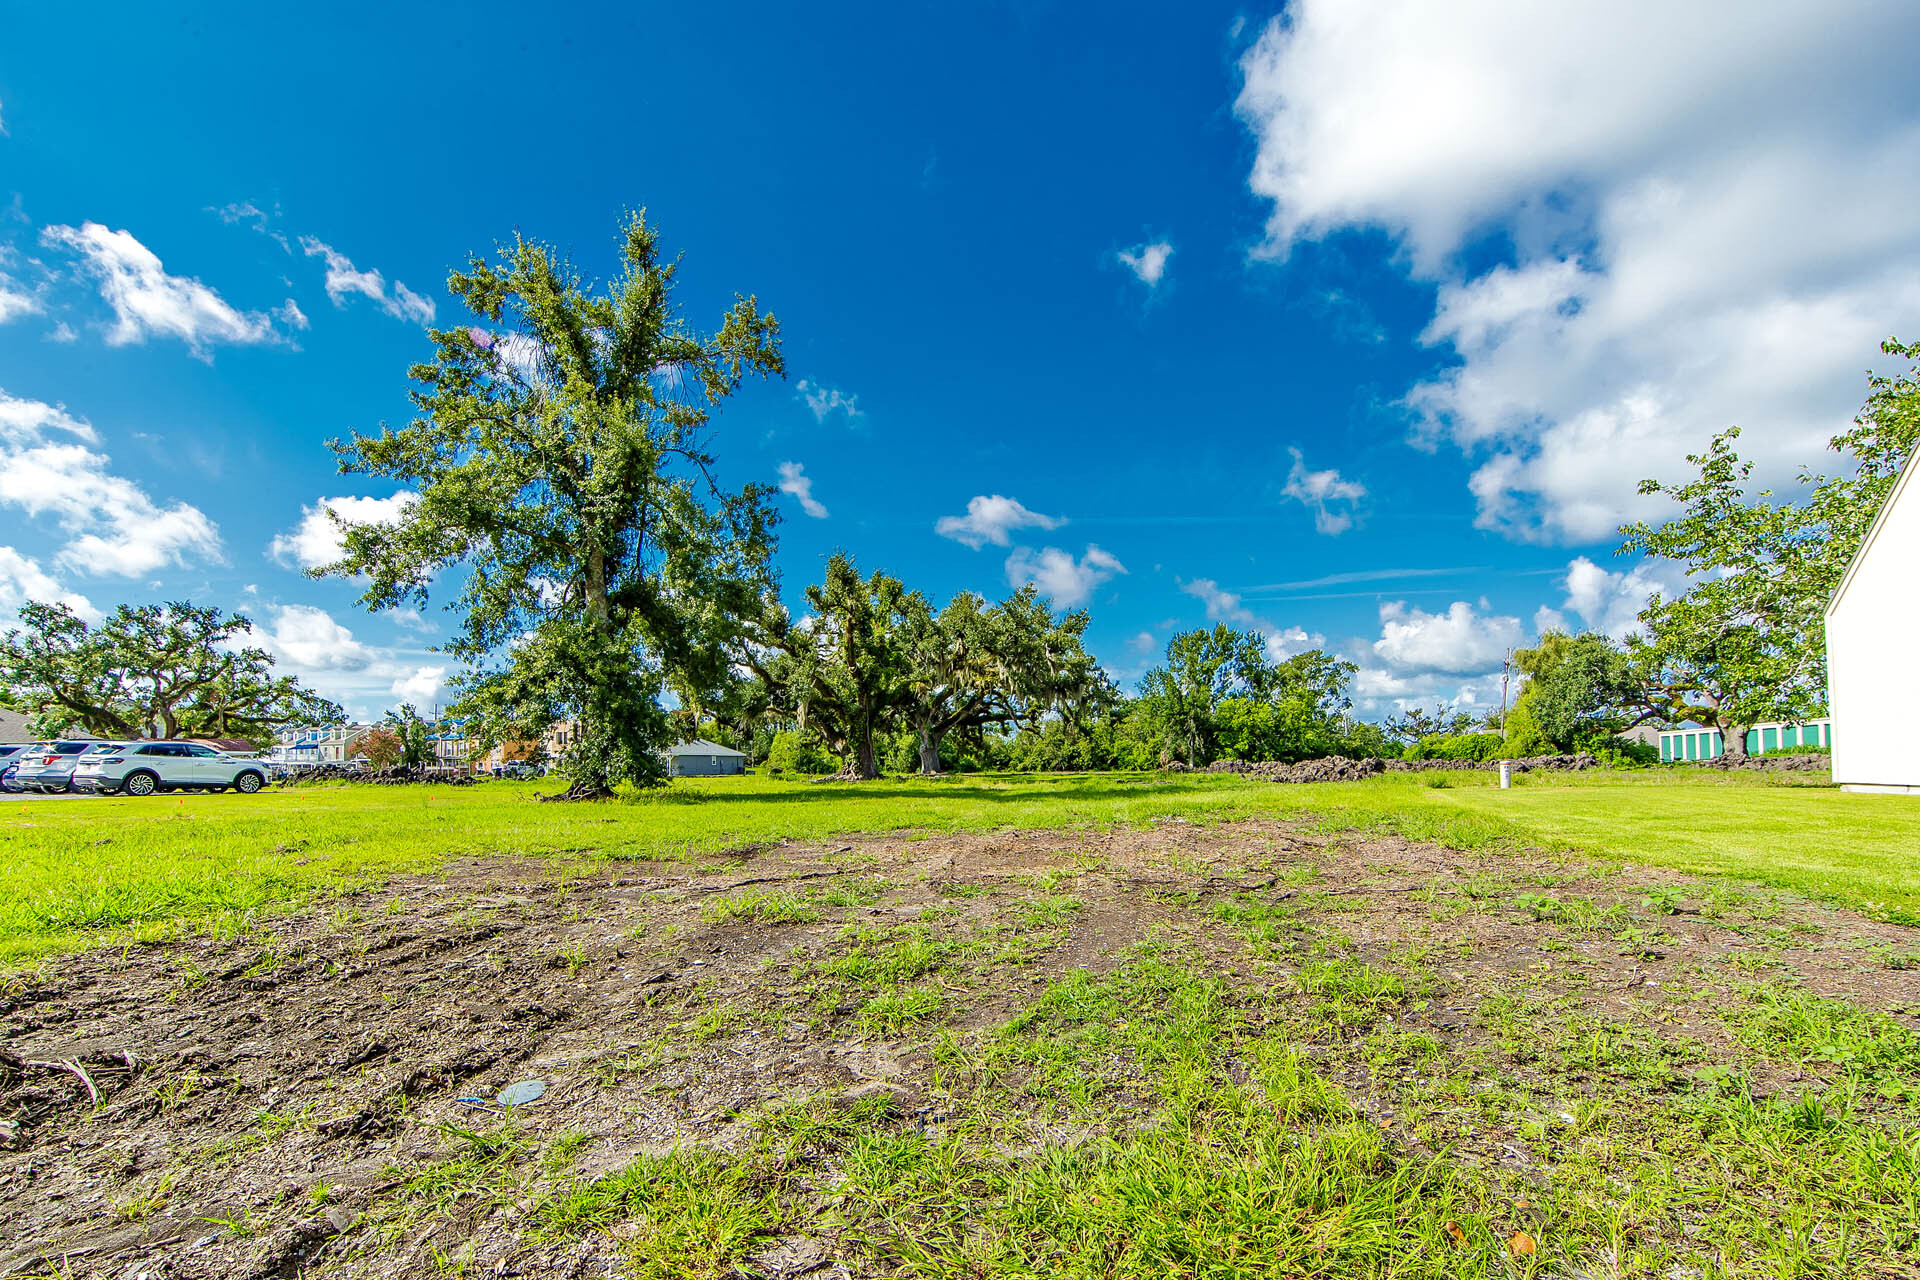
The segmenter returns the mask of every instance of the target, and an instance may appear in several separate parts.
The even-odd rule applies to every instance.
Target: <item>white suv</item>
[[[73,790],[144,796],[171,789],[223,790],[229,787],[245,794],[257,793],[267,782],[267,767],[260,761],[234,757],[197,743],[174,741],[132,743],[112,752],[83,757],[73,772]]]

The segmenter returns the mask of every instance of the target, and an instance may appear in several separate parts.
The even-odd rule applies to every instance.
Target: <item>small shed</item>
[[[1920,593],[1915,590],[1920,552],[1920,455],[1910,459],[1870,528],[1826,609],[1829,703],[1839,736],[1834,745],[1832,777],[1845,791],[1920,793],[1920,683],[1914,676],[1914,638],[1920,631]]]
[[[703,739],[677,742],[665,751],[670,776],[710,776],[743,774],[746,768],[747,758],[745,754],[731,748]]]

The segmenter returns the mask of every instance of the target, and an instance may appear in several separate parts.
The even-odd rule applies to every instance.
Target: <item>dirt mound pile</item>
[[[1747,756],[1737,763],[1724,755],[1702,762],[1690,762],[1698,767],[1725,770],[1737,768],[1761,771],[1810,772],[1831,770],[1831,756],[1825,753],[1760,756]]]
[[[1499,762],[1425,760],[1421,761],[1387,760],[1372,757],[1355,759],[1338,755],[1294,763],[1250,762],[1231,760],[1216,761],[1208,766],[1207,772],[1240,774],[1283,783],[1303,783],[1359,780],[1385,772],[1423,772],[1441,770],[1495,770]],[[1510,762],[1514,772],[1583,770],[1598,767],[1598,760],[1589,753],[1520,758]]]

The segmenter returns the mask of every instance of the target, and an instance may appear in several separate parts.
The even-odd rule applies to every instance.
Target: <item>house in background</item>
[[[1834,748],[1832,777],[1845,791],[1920,793],[1920,602],[1920,461],[1910,459],[1829,603],[1826,613],[1829,705],[1842,734]]]
[[[675,743],[665,751],[670,776],[711,776],[744,774],[748,757],[744,753],[703,739]]]
[[[1831,718],[1821,718],[1802,722],[1767,722],[1751,727],[1744,736],[1748,755],[1759,756],[1794,747],[1815,747],[1832,749],[1834,740]],[[1689,722],[1677,728],[1659,730],[1661,762],[1682,762],[1714,759],[1724,753],[1724,740],[1721,734]]]

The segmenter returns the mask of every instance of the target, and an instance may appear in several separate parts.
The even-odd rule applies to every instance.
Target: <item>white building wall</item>
[[[1848,789],[1920,791],[1920,483],[1914,480],[1920,464],[1911,462],[1827,614],[1830,711],[1833,723],[1832,777]]]

